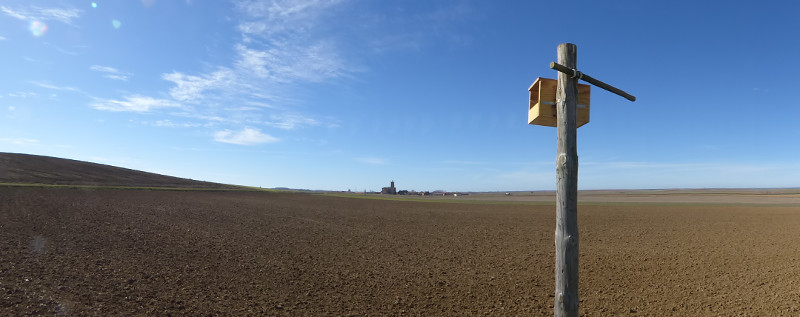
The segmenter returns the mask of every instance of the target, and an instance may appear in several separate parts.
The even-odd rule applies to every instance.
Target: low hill
[[[130,187],[170,187],[193,188],[236,188],[235,186],[187,179],[140,171],[107,165],[53,157],[13,153],[0,153],[0,183],[52,184],[59,185],[125,186]]]

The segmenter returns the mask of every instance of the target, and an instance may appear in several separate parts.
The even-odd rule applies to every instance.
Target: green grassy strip
[[[490,200],[467,199],[449,198],[419,198],[412,196],[383,195],[377,194],[356,194],[334,193],[320,193],[319,195],[330,197],[335,197],[357,199],[385,200],[388,201],[403,201],[429,203],[446,203],[469,204],[493,204],[506,205],[510,204],[535,205],[554,205],[554,202],[526,201],[512,201]]]

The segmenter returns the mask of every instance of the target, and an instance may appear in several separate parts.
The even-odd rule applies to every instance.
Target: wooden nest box
[[[529,124],[556,127],[557,123],[556,97],[557,89],[557,80],[538,77],[529,89],[530,95],[528,119]],[[579,127],[589,122],[590,100],[590,85],[582,84],[578,84],[577,117],[577,126]]]

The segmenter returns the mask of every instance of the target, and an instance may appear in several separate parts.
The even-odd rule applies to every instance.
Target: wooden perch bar
[[[606,90],[616,94],[625,98],[631,101],[635,101],[636,97],[625,92],[617,88],[607,84],[575,69],[570,68],[554,62],[550,62],[550,68],[576,78],[581,79],[598,87]]]

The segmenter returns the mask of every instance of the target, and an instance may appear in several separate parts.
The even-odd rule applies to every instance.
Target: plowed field
[[[552,315],[554,279],[554,206],[530,203],[465,203],[374,200],[272,192],[194,192],[0,187],[0,316],[33,314],[71,316],[155,315],[351,316],[410,315],[421,316]],[[580,205],[580,310],[584,316],[800,316],[800,207],[788,206],[727,205],[619,204]]]

